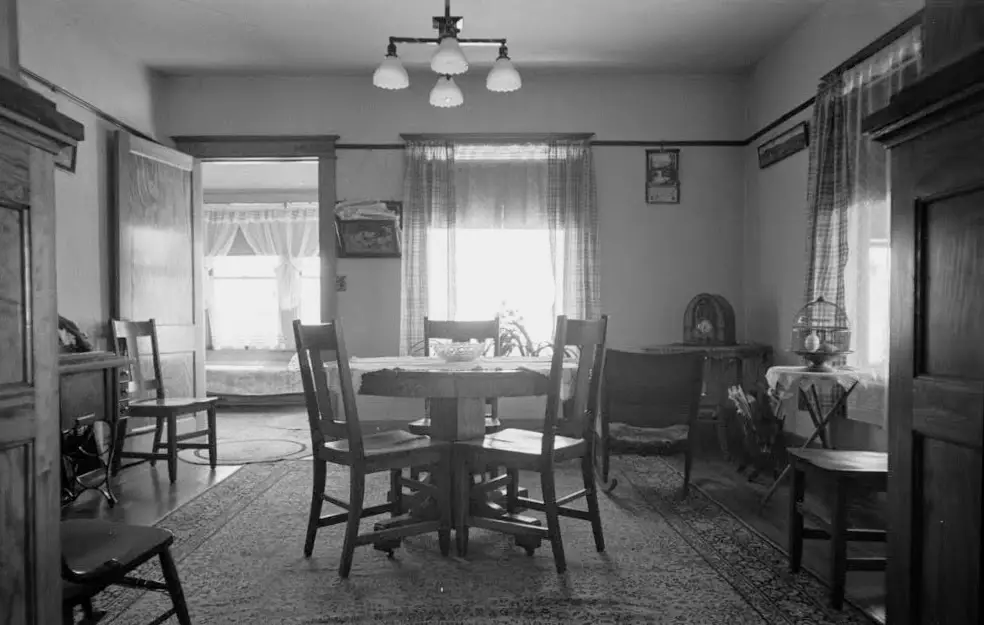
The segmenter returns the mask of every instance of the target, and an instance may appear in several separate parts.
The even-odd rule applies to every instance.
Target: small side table
[[[866,386],[870,376],[863,371],[847,368],[842,368],[829,371],[812,371],[807,367],[773,366],[766,373],[766,378],[770,388],[774,390],[778,389],[784,398],[792,398],[792,388],[797,388],[799,398],[804,401],[815,430],[799,449],[805,450],[819,437],[823,448],[831,449],[827,436],[827,427],[830,420],[845,404],[849,396],[858,385]],[[838,385],[844,390],[834,405],[824,412],[820,398],[822,392],[826,392]],[[782,472],[762,499],[761,505],[764,506],[790,471],[790,464]]]
[[[857,489],[886,491],[887,485],[887,453],[821,449],[788,449],[793,477],[789,501],[788,549],[790,570],[794,573],[800,571],[804,539],[831,540],[830,603],[836,609],[842,609],[847,571],[885,571],[887,559],[883,557],[847,558],[847,541],[885,542],[887,533],[882,529],[848,528],[848,506],[851,495]],[[806,475],[809,473],[832,482],[833,486],[832,519],[828,521],[805,507],[804,502]],[[805,517],[821,527],[805,527]]]

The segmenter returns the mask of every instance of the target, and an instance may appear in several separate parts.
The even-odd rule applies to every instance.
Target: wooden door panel
[[[917,518],[918,533],[922,536],[912,567],[919,571],[920,585],[918,596],[920,614],[933,614],[934,620],[920,622],[954,625],[978,622],[976,602],[968,599],[976,596],[980,575],[981,471],[982,456],[980,450],[940,440],[918,437],[920,446],[915,455],[920,459],[921,473],[915,492],[920,493],[920,514]]]
[[[162,146],[119,132],[116,140],[118,182],[117,213],[115,217],[117,282],[115,316],[135,320],[156,319],[165,392],[171,396],[205,396],[205,372],[204,367],[205,335],[204,326],[201,188],[198,164],[192,157]],[[142,353],[151,354],[149,346],[141,346]],[[141,366],[150,367],[149,360]]]
[[[900,623],[946,625],[976,623],[981,615],[979,595],[982,549],[980,530],[984,465],[981,448],[984,441],[984,254],[984,178],[978,164],[984,156],[984,134],[981,122],[966,117],[910,138],[892,151],[892,327],[890,371],[890,481],[889,490],[890,522],[888,582],[891,598],[889,618]]]
[[[26,209],[0,206],[0,321],[0,364],[0,387],[18,384],[30,384],[30,351],[29,328],[26,321],[30,308],[27,304],[27,296],[31,292],[24,246],[28,239],[28,222]]]
[[[32,446],[30,441],[16,443],[0,444],[0,519],[3,527],[0,532],[0,589],[0,623],[30,623],[27,612],[31,596],[34,592],[31,582],[31,548],[28,542],[33,533],[29,525],[35,505],[28,487],[32,480]],[[0,427],[10,426],[6,419],[0,419]]]
[[[970,279],[984,268],[984,210],[984,188],[931,201],[919,202],[917,218],[921,226],[921,271],[923,282],[918,295],[923,315],[916,340],[920,350],[917,354],[918,374],[984,380],[984,317],[977,306],[954,305],[954,302],[970,301],[984,303],[984,280]]]

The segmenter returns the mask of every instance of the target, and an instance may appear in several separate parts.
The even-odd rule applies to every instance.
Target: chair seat
[[[482,439],[473,439],[459,442],[455,444],[482,449],[489,452],[507,454],[513,454],[531,457],[537,457],[541,456],[542,433],[529,430],[514,428],[507,428],[495,433],[487,435]],[[557,435],[554,440],[554,459],[559,461],[572,458],[581,457],[586,447],[584,439],[578,439]]]
[[[430,418],[426,417],[409,423],[407,430],[411,433],[417,435],[428,435],[430,431]],[[485,434],[490,434],[498,432],[503,428],[500,420],[492,417],[485,417]]]
[[[123,570],[127,570],[159,553],[173,542],[173,535],[170,531],[155,527],[130,525],[92,519],[68,519],[61,522],[61,531],[62,553],[65,562],[71,570],[82,575],[92,571],[111,560],[119,562]]]
[[[433,440],[427,436],[416,435],[404,430],[393,430],[365,436],[362,439],[364,450],[367,457],[398,453],[404,453],[408,451],[445,446],[447,443]],[[349,451],[349,443],[348,439],[343,439],[326,443],[323,449],[331,455],[347,455]]]
[[[182,414],[204,410],[218,401],[217,397],[194,398],[174,397],[175,398],[135,400],[127,403],[127,411],[131,417],[165,415],[169,413]]]

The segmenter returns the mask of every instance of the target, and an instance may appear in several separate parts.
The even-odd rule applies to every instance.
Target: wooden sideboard
[[[59,359],[59,378],[61,428],[66,429],[72,427],[77,419],[89,415],[95,415],[96,419],[112,424],[117,420],[119,409],[119,369],[127,365],[129,360],[112,352],[97,351],[91,352],[60,354]]]
[[[16,19],[5,19],[16,14],[10,0],[0,0],[0,115],[0,623],[7,625],[49,625],[60,622],[61,570],[59,529],[60,517],[59,486],[58,339],[55,264],[55,155],[76,145],[84,136],[83,126],[59,113],[54,104],[11,77],[20,74],[13,51],[17,47]]]

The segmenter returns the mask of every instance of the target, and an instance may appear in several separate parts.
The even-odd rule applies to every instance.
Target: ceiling
[[[443,0],[33,0],[21,3],[21,20],[56,19],[148,66],[167,73],[246,72],[359,72],[373,68],[385,53],[388,36],[434,37],[430,17],[443,14]],[[452,0],[452,14],[464,16],[461,36],[507,38],[511,57],[519,68],[586,69],[617,69],[635,71],[739,72],[755,63],[826,0]],[[432,49],[422,45],[401,45],[399,54],[409,66],[426,63]],[[495,59],[495,47],[466,49],[472,64],[483,65]]]

